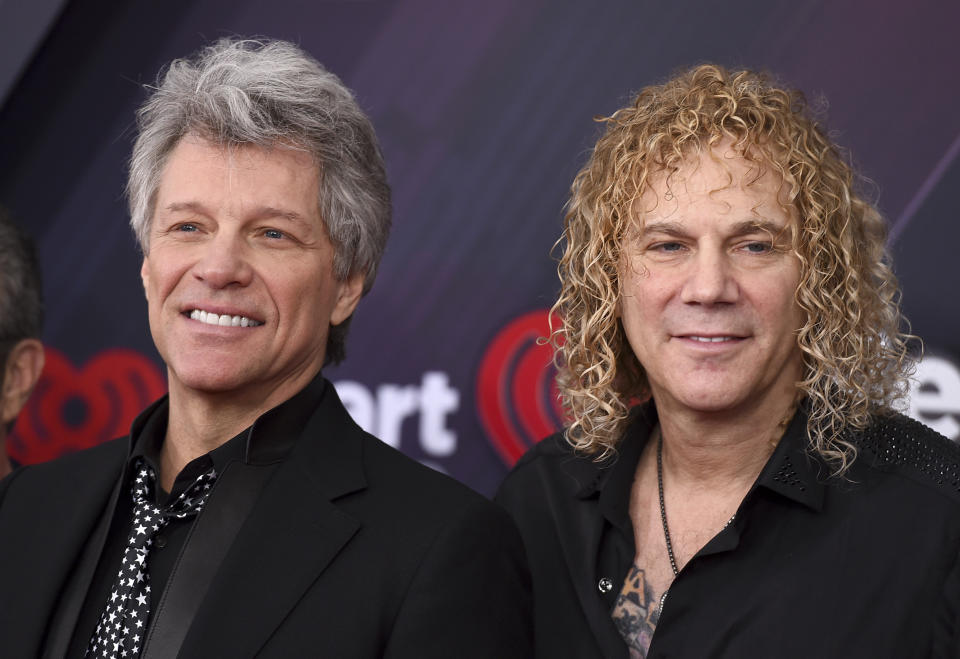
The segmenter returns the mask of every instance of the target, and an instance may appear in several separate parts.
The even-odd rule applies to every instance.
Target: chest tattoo
[[[612,617],[616,627],[628,646],[631,659],[644,659],[647,655],[659,616],[659,599],[651,586],[647,584],[644,571],[634,564],[630,569],[612,612]]]

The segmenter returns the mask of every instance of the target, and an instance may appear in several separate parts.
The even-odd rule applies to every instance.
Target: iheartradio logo
[[[128,434],[131,421],[150,403],[166,392],[165,378],[154,362],[134,350],[113,348],[99,352],[81,368],[76,368],[63,353],[45,345],[46,361],[39,382],[29,401],[18,417],[13,433],[7,438],[8,452],[13,459],[23,464],[32,464],[49,460],[69,452],[83,449]]]
[[[562,428],[562,412],[560,407],[551,347],[537,341],[549,335],[549,310],[545,309],[527,313],[513,320],[496,335],[489,345],[480,363],[476,384],[476,399],[478,414],[489,440],[507,466],[512,467],[528,448],[541,439]]]

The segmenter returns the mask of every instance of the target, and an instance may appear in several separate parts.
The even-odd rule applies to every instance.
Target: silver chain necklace
[[[674,553],[670,534],[668,526],[664,495],[662,451],[663,446],[662,433],[658,431],[657,436],[657,469],[658,491],[660,514],[668,556],[674,578],[678,576],[679,572]],[[661,613],[669,591],[669,586],[661,596],[659,604],[658,617]],[[735,513],[724,525],[721,529],[721,532],[728,527],[733,521],[736,515]]]
[[[663,481],[662,448],[663,443],[662,438],[662,433],[658,432],[657,459],[657,468],[658,490],[660,514],[670,565],[675,578],[677,577],[679,572],[677,567],[668,526],[665,504]],[[669,590],[669,586],[661,596],[658,611],[658,617],[662,612]]]
[[[657,435],[657,471],[660,514],[669,560],[674,577],[678,576],[679,572],[673,551],[671,538],[668,526],[664,494],[662,452],[663,445],[662,432],[658,426],[655,431]],[[794,415],[802,397],[799,392],[793,400],[785,415],[780,422],[774,432],[774,439],[768,440],[774,450]],[[660,598],[658,615],[661,613],[669,591],[669,586]],[[736,512],[719,531],[722,532],[735,520]]]
[[[672,546],[671,538],[668,526],[665,504],[663,480],[662,448],[663,446],[662,433],[658,433],[657,458],[657,468],[658,490],[660,514],[670,565],[675,578],[679,574]],[[661,599],[661,605],[666,596],[666,591]]]

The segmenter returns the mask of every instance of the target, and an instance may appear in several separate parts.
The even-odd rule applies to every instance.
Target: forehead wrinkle
[[[684,236],[688,234],[688,231],[681,222],[663,220],[659,221],[647,222],[643,221],[639,229],[639,234],[643,236],[655,233],[660,233],[673,236]]]
[[[796,221],[796,210],[789,198],[789,189],[785,194],[786,181],[772,160],[762,152],[758,154],[751,149],[751,157],[730,148],[722,142],[709,148],[690,152],[676,166],[659,168],[649,172],[642,189],[632,204],[634,219],[632,223],[635,235],[648,232],[646,218],[653,212],[667,218],[679,210],[679,195],[691,196],[701,193],[713,202],[725,206],[728,212],[732,210],[730,202],[722,197],[723,193],[732,190],[740,190],[751,195],[755,202],[750,209],[761,221],[750,220],[743,223],[752,225],[752,229],[740,228],[737,233],[748,233],[752,230],[763,230],[775,235],[790,229],[790,223]],[[770,220],[759,213],[763,206],[771,203],[783,210],[790,220],[785,224]],[[704,177],[710,176],[706,168],[710,163],[717,168],[724,181],[722,185],[707,185]],[[671,228],[661,223],[663,233],[682,233],[677,227]],[[691,180],[698,179],[691,193]]]
[[[307,226],[311,224],[305,217],[296,211],[279,208],[272,206],[260,206],[248,215],[254,219],[269,219],[276,218],[285,219],[292,222]]]
[[[705,163],[709,162],[722,170],[727,180],[727,184],[707,191],[709,194],[733,188],[748,190],[757,185],[762,185],[774,175],[781,180],[779,185],[783,185],[783,177],[772,157],[758,145],[749,145],[739,149],[730,138],[725,138],[705,149],[689,152],[678,169],[689,168],[689,175],[693,175],[703,170]]]
[[[731,232],[731,236],[740,236],[758,232],[762,232],[767,233],[773,236],[778,236],[788,228],[788,224],[782,224],[775,220],[758,217],[758,218],[739,222],[732,227]]]
[[[186,201],[184,202],[172,202],[164,206],[162,210],[168,213],[189,212],[205,215],[209,215],[209,212],[202,202],[196,201]]]

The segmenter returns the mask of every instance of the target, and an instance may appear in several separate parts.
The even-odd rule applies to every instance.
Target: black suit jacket
[[[160,639],[144,648],[146,656],[211,657],[530,657],[530,584],[521,541],[513,523],[498,507],[458,483],[403,456],[356,426],[328,383],[323,398],[287,458],[275,468],[222,559],[208,568],[209,586],[199,593],[181,589],[197,608],[184,620],[175,598],[165,626],[181,627],[179,640]],[[44,640],[71,633],[77,616],[65,603],[78,597],[64,590],[84,564],[83,553],[100,551],[90,540],[117,496],[117,482],[129,451],[128,442],[119,440],[43,465],[21,468],[0,484],[0,651],[4,657],[35,657],[51,645]],[[190,538],[187,549],[201,561],[208,554]]]

